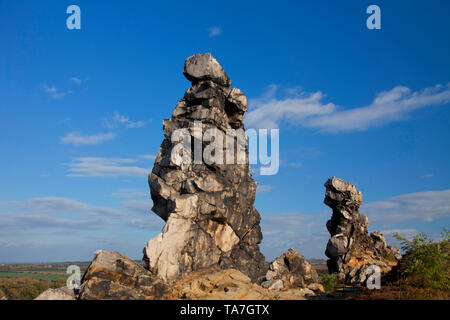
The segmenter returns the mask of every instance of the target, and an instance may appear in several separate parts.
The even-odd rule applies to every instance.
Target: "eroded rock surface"
[[[305,258],[294,249],[290,248],[279,257],[270,263],[269,268],[266,274],[265,279],[266,281],[262,283],[262,287],[276,287],[280,286],[280,280],[283,285],[280,287],[289,288],[306,288],[311,284],[316,284],[320,281],[317,272]]]
[[[117,252],[110,252],[102,250],[97,250],[93,260],[82,278],[79,299],[86,300],[127,300],[162,299],[167,287],[155,276],[138,263],[124,256]]]
[[[315,296],[314,292],[308,289],[299,289],[277,290],[282,288],[270,290],[251,282],[250,278],[239,271],[234,269],[227,269],[225,270],[206,270],[192,273],[186,275],[176,282],[171,294],[173,299],[204,300],[305,300],[305,296]]]
[[[75,295],[73,291],[73,290],[68,289],[65,287],[61,287],[63,288],[52,289],[48,289],[43,292],[37,297],[33,300],[75,300]]]
[[[338,273],[341,279],[351,283],[364,283],[371,272],[368,266],[373,265],[380,267],[382,273],[387,272],[401,260],[400,248],[388,246],[382,234],[378,232],[374,232],[368,235],[369,219],[358,211],[362,203],[362,193],[352,184],[338,178],[332,176],[325,184],[326,192],[324,202],[327,205],[333,210],[332,216],[326,225],[331,237],[328,242],[325,254],[329,259],[327,262],[329,273]]]
[[[172,281],[184,274],[218,266],[222,269],[236,268],[255,281],[262,275],[264,264],[264,257],[260,252],[258,244],[263,240],[260,228],[260,215],[253,205],[257,186],[252,177],[248,161],[247,139],[229,139],[235,143],[231,164],[226,161],[227,130],[232,129],[244,133],[243,117],[247,109],[247,99],[239,89],[229,87],[231,81],[215,58],[208,54],[197,54],[185,60],[184,75],[192,81],[192,85],[178,103],[170,119],[163,120],[164,139],[156,157],[154,167],[149,177],[149,184],[154,205],[152,210],[166,222],[161,234],[150,240],[144,250],[143,262],[146,268],[166,281]],[[189,134],[188,149],[179,154],[191,159],[190,163],[177,163],[172,156],[180,145],[177,140],[172,143],[172,134],[181,130]],[[221,141],[217,136],[212,137],[207,135],[219,131],[224,136],[222,147],[209,153],[210,140]],[[194,155],[196,150],[200,150],[200,162]],[[222,151],[223,164],[217,161]]]

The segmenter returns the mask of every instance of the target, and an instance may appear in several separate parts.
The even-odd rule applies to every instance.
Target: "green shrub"
[[[321,281],[320,281],[323,286],[325,291],[328,292],[334,292],[336,289],[339,282],[338,278],[338,274],[324,274],[321,279]]]
[[[401,242],[405,255],[401,262],[400,269],[401,276],[407,278],[411,285],[415,285],[419,287],[446,291],[450,290],[450,232],[445,228],[441,234],[443,238],[435,242],[425,233],[421,233],[417,235],[410,241],[396,233],[394,236]]]

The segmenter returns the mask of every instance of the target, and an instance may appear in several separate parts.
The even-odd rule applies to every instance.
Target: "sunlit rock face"
[[[227,132],[244,132],[243,118],[247,108],[247,97],[238,89],[230,87],[231,81],[218,62],[210,53],[193,55],[186,60],[183,73],[192,84],[178,103],[171,117],[163,121],[164,139],[156,157],[154,167],[149,177],[149,185],[154,206],[152,210],[166,222],[161,234],[150,240],[144,250],[143,265],[164,280],[174,280],[183,274],[213,267],[238,269],[255,282],[262,274],[264,265],[264,257],[260,252],[258,244],[262,241],[259,212],[253,207],[257,184],[253,179],[248,161],[247,140],[238,137],[227,140]],[[181,130],[188,134],[189,149],[178,153],[179,141],[171,139]],[[189,163],[174,160],[173,153],[189,158]],[[226,156],[230,141],[233,141],[233,153],[227,161]],[[218,147],[211,151],[208,147],[213,139]],[[211,137],[211,132],[218,132],[222,134],[223,140],[217,136]],[[200,150],[201,160],[196,159],[195,150]],[[222,153],[224,161],[216,161]]]
[[[380,272],[388,272],[392,267],[396,265],[401,258],[400,249],[395,247],[388,246],[382,234],[378,232],[372,232],[369,236],[368,231],[369,219],[358,211],[362,203],[362,193],[356,190],[354,185],[336,177],[331,177],[325,184],[326,191],[325,196],[324,203],[333,209],[332,218],[325,224],[331,236],[328,242],[325,254],[329,259],[327,262],[329,272],[339,274],[340,278],[352,283],[364,283],[371,272],[369,266],[374,265],[380,267]]]

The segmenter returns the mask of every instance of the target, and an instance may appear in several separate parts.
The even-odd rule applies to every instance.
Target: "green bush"
[[[323,286],[325,291],[328,292],[334,292],[336,289],[339,282],[338,278],[338,274],[324,274],[321,279],[321,281],[320,281]]]
[[[8,300],[31,300],[37,297],[41,293],[50,288],[55,288],[60,287],[65,285],[66,279],[62,278],[54,281],[47,279],[35,279],[28,277],[0,277],[0,291],[2,291]]]
[[[446,291],[450,290],[450,232],[445,228],[441,234],[442,238],[438,241],[434,242],[426,233],[421,233],[417,235],[410,241],[396,233],[394,236],[401,242],[405,255],[401,262],[400,270],[400,274],[404,277],[408,279],[411,285],[415,285],[419,287]]]

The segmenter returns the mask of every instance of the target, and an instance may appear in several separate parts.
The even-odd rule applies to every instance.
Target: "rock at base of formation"
[[[214,267],[222,269],[234,268],[241,271],[253,281],[262,276],[265,258],[261,253],[258,245],[262,239],[259,213],[253,206],[257,184],[252,178],[248,157],[247,140],[233,138],[229,140],[234,142],[233,163],[226,162],[227,130],[233,129],[244,134],[243,116],[247,110],[247,99],[239,89],[230,88],[231,81],[215,58],[210,53],[193,55],[186,60],[183,73],[193,84],[178,103],[170,119],[163,120],[164,139],[156,157],[154,167],[149,177],[149,185],[154,206],[152,210],[166,222],[161,234],[150,240],[144,250],[143,262],[145,267],[165,281],[174,281],[184,274]],[[180,143],[172,142],[173,132],[184,132],[188,137],[187,147],[179,154]],[[190,163],[179,163],[171,157],[173,153],[191,160]],[[214,151],[209,150],[211,138],[217,147]],[[239,154],[244,154],[243,161],[237,162]],[[203,159],[194,158],[195,150]],[[223,137],[223,141],[219,138],[219,134]],[[223,160],[221,165],[219,158]],[[202,125],[198,126],[200,120]]]
[[[204,270],[188,274],[183,277],[175,283],[171,295],[171,299],[206,300],[305,300],[307,296],[315,296],[314,292],[305,288],[281,290],[270,290],[251,282],[251,279],[236,269],[227,269],[223,270]]]
[[[4,294],[0,288],[0,300],[7,300],[7,298]]]
[[[273,290],[283,288],[314,288],[313,290],[323,291],[323,287],[319,283],[319,278],[317,272],[312,266],[304,257],[294,249],[290,248],[279,257],[270,263],[269,268],[265,276],[265,280],[262,284],[263,287]]]
[[[202,300],[304,300],[306,296],[314,296],[315,294],[312,290],[305,288],[270,290],[253,283],[249,277],[235,269],[221,269],[217,267],[186,274],[169,285],[134,261],[116,252],[109,252],[100,250],[95,253],[94,258],[83,277],[80,292],[78,299],[85,300],[168,300],[179,299]],[[62,300],[52,295],[47,295],[41,300]]]
[[[117,252],[110,252],[102,250],[95,251],[94,258],[82,278],[79,299],[84,300],[132,300],[155,299],[162,299],[167,288],[160,280],[138,263],[124,256]]]
[[[66,287],[60,287],[62,288],[52,289],[48,289],[40,294],[39,296],[34,299],[35,300],[76,300],[74,292]]]
[[[400,249],[396,247],[392,247],[387,245],[383,235],[378,232],[374,232],[369,235],[368,232],[369,221],[367,217],[359,213],[359,208],[362,203],[362,193],[356,190],[354,185],[338,178],[332,176],[325,184],[326,191],[324,203],[333,210],[332,216],[326,225],[331,237],[328,242],[325,254],[329,259],[327,262],[329,273],[335,273],[339,274],[340,279],[350,283],[364,283],[369,275],[373,272],[369,268],[370,265],[377,265],[382,273],[390,271],[392,267],[398,264],[398,260],[401,259]]]

